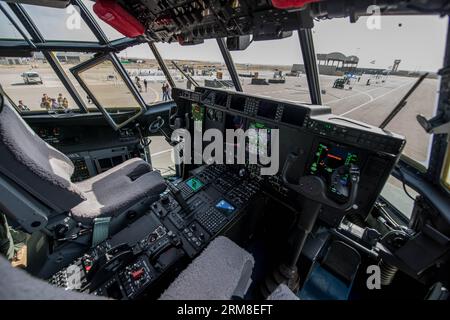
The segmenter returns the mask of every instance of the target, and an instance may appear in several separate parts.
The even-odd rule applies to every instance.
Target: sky
[[[370,30],[367,26],[367,17],[360,18],[357,23],[350,23],[348,19],[335,19],[315,22],[313,33],[316,53],[328,53],[337,51],[347,55],[357,55],[360,59],[359,67],[389,68],[395,59],[402,59],[399,69],[415,71],[436,71],[442,66],[448,22],[447,18],[441,18],[434,16],[423,16],[417,17],[407,16],[381,17],[380,24],[380,29]],[[291,65],[295,63],[303,63],[297,34],[296,31],[292,37],[284,39],[259,42],[253,42],[246,51],[232,52],[232,57],[236,63],[279,65]],[[65,22],[69,14],[63,9],[48,8],[33,6],[25,6],[30,15],[47,39],[58,40],[62,39],[91,41],[96,38],[82,22],[80,30],[69,30]],[[158,48],[165,59],[203,60],[219,62],[223,61],[215,40],[206,40],[204,44],[194,46],[182,47],[177,44],[157,44]],[[141,58],[153,58],[148,46],[142,45],[127,49],[121,56]],[[99,23],[110,39],[117,39],[121,35],[101,21]],[[83,0],[90,10],[92,7],[92,2]],[[8,31],[6,27],[0,33],[0,37]],[[0,17],[0,24],[4,25],[3,21]]]

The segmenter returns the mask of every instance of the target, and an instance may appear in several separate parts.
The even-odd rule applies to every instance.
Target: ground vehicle
[[[346,78],[338,78],[340,79],[336,79],[333,85],[333,88],[338,88],[343,89],[345,84],[346,84],[347,80]]]
[[[120,298],[136,298],[142,295],[157,296],[166,288],[155,280],[165,275],[170,281],[177,275],[175,266],[192,260],[216,235],[225,234],[248,250],[258,245],[267,252],[264,276],[254,282],[263,287],[262,295],[267,296],[279,282],[286,282],[292,290],[306,298],[331,298],[325,295],[313,296],[307,288],[313,288],[319,272],[331,281],[343,280],[347,290],[334,298],[347,298],[352,291],[363,297],[394,297],[407,286],[407,297],[424,297],[427,290],[439,283],[448,288],[449,244],[448,191],[441,183],[448,143],[448,133],[442,130],[448,122],[448,111],[442,103],[448,98],[447,90],[442,90],[438,117],[423,122],[428,132],[435,132],[431,166],[423,173],[401,157],[406,139],[391,132],[344,117],[349,111],[361,110],[362,104],[348,107],[339,115],[333,115],[329,107],[323,106],[311,35],[312,17],[329,17],[347,15],[347,6],[328,13],[325,0],[302,10],[276,11],[286,18],[269,24],[254,23],[243,10],[242,26],[227,28],[204,26],[203,20],[183,9],[170,20],[153,19],[149,11],[147,17],[135,13],[146,9],[144,3],[136,7],[120,2],[131,15],[154,22],[144,36],[110,41],[101,32],[81,1],[72,1],[81,9],[99,41],[88,48],[78,43],[43,42],[20,5],[9,5],[32,36],[36,49],[31,46],[25,51],[42,50],[79,109],[77,116],[59,116],[44,114],[22,115],[41,137],[70,156],[77,169],[75,179],[84,180],[98,173],[105,178],[109,169],[129,157],[140,156],[148,160],[150,155],[148,138],[157,135],[167,137],[172,130],[183,129],[195,135],[196,120],[208,130],[244,129],[280,131],[280,170],[271,175],[260,174],[264,166],[243,162],[235,166],[203,165],[196,163],[176,164],[176,187],[169,180],[167,192],[158,199],[126,214],[111,231],[111,238],[95,243],[92,250],[85,247],[94,237],[95,229],[76,224],[66,213],[72,208],[44,214],[37,204],[36,211],[44,217],[40,223],[14,207],[5,205],[10,220],[20,214],[16,228],[34,227],[34,240],[52,249],[45,252],[34,250],[29,272],[63,286],[59,277],[69,274],[67,267],[82,266],[84,272],[94,274],[82,290]],[[244,43],[247,32],[260,39],[282,38],[298,28],[311,104],[267,97],[267,86],[255,95],[244,91],[224,38],[240,37],[238,43]],[[206,38],[215,38],[236,91],[224,91],[199,86],[195,78],[185,75],[196,87],[193,91],[174,84],[169,68],[155,49],[154,42],[175,40],[185,44],[197,44]],[[141,42],[149,46],[172,88],[173,101],[147,105],[114,52]],[[421,195],[414,200],[414,217],[409,221],[400,215],[398,208],[378,195],[392,172]],[[100,54],[71,68],[71,72],[81,88],[75,88],[51,53],[56,50],[95,51]],[[379,264],[387,289],[376,292],[365,287],[367,267]],[[113,87],[104,87],[102,70],[115,70],[119,76]],[[274,135],[272,141],[252,140],[245,152],[250,154],[261,146],[273,147],[276,140]],[[79,93],[81,89],[88,94],[99,111],[90,112]],[[390,2],[384,7],[389,14],[411,9],[400,2],[397,7]],[[253,9],[269,17],[274,1]],[[434,13],[441,13],[442,2],[430,0]],[[371,0],[351,9],[363,14]],[[213,15],[205,23],[222,24],[224,20]],[[253,297],[260,298],[258,287],[252,287]],[[448,85],[448,74],[443,72],[442,85]],[[195,20],[189,26],[182,22],[187,19]],[[24,43],[18,43],[15,48],[19,53]],[[171,146],[182,146],[178,141],[171,141]],[[41,195],[33,188],[34,199]],[[197,4],[192,4],[192,12],[197,12]],[[231,6],[227,3],[223,8],[226,13]],[[302,290],[298,291],[300,273]],[[132,280],[129,290],[124,285]],[[449,63],[447,55],[443,70]],[[129,225],[131,232],[120,223]],[[409,81],[400,85],[406,88]]]
[[[26,72],[21,75],[25,84],[43,84],[43,82],[40,76],[37,72]]]

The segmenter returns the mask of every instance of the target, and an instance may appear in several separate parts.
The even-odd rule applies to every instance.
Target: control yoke
[[[148,129],[151,134],[160,133],[164,136],[165,140],[169,143],[169,145],[173,146],[177,145],[171,139],[171,137],[163,130],[164,124],[165,126],[165,121],[161,116],[157,116],[157,118],[152,122],[150,124]]]
[[[163,127],[165,123],[165,121],[161,116],[157,116],[157,117],[154,121],[150,123],[149,128],[149,132],[152,133],[156,133],[162,130]]]
[[[347,211],[351,209],[355,203],[357,195],[360,173],[359,168],[353,164],[344,166],[335,170],[334,178],[339,180],[341,175],[349,175],[351,185],[348,191],[348,200],[344,203],[339,203],[330,199],[326,193],[327,187],[324,180],[317,176],[304,176],[299,179],[298,183],[289,182],[287,175],[290,169],[298,158],[298,155],[294,153],[290,153],[284,165],[282,172],[282,178],[285,185],[293,190],[309,199],[318,203],[344,211]]]
[[[339,203],[331,199],[327,195],[327,186],[325,181],[320,177],[311,175],[301,177],[297,183],[290,182],[288,178],[288,172],[299,157],[296,153],[290,153],[284,165],[282,172],[282,178],[285,185],[306,198],[303,204],[303,213],[298,217],[295,229],[293,232],[292,247],[286,261],[277,268],[272,275],[267,278],[262,287],[262,293],[266,298],[280,283],[286,283],[291,290],[297,290],[299,285],[299,275],[297,267],[300,255],[309,234],[312,231],[323,205],[335,208],[344,212],[349,210],[354,206],[357,194],[360,175],[358,167],[354,164],[344,165],[334,170],[332,175],[330,184],[339,189],[340,193],[348,196],[347,200],[343,203]],[[343,179],[349,179],[350,186],[344,186],[339,183]]]

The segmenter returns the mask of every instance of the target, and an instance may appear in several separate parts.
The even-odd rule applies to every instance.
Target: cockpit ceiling
[[[407,1],[389,0],[380,1],[372,0],[282,0],[201,0],[188,1],[184,0],[120,0],[116,1],[106,0],[96,0],[96,14],[111,24],[111,16],[115,16],[114,27],[129,37],[135,37],[143,35],[150,40],[161,42],[178,42],[185,45],[200,43],[205,39],[223,37],[234,37],[246,35],[253,35],[253,40],[261,40],[282,38],[290,35],[293,30],[312,27],[314,19],[349,17],[351,21],[356,21],[359,16],[372,14],[374,8],[367,10],[372,5],[376,5],[381,14],[446,14],[449,8],[445,0],[411,0]]]
[[[45,6],[59,8],[63,8],[67,7],[70,3],[70,0],[9,0],[6,2],[17,3],[27,4],[34,5]]]

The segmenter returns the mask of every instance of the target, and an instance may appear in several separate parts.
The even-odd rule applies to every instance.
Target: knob
[[[158,239],[158,235],[154,233],[151,233],[148,237],[148,241],[151,243],[157,240]]]
[[[163,195],[162,197],[161,195],[161,203],[165,205],[169,204],[170,202],[170,200],[168,196],[167,195]]]

